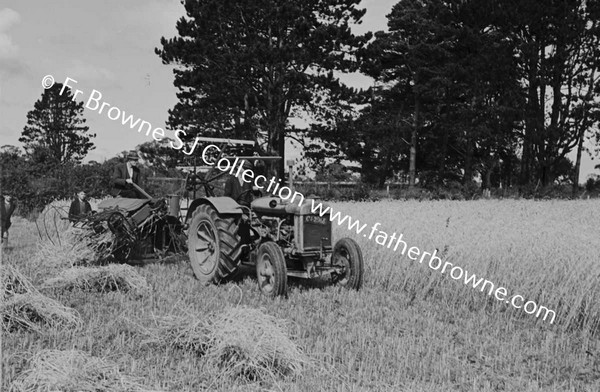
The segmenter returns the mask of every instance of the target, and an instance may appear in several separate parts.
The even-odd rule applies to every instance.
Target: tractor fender
[[[241,215],[243,212],[241,206],[235,201],[229,197],[202,197],[204,198],[195,199],[192,203],[188,209],[186,216],[186,222],[192,217],[193,213],[197,207],[204,204],[208,204],[212,206],[219,214],[237,214]]]

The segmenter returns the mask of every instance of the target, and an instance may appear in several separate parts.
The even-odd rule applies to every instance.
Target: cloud
[[[18,50],[18,46],[12,42],[11,38],[8,34],[8,30],[14,25],[20,22],[20,15],[15,11],[9,8],[5,8],[0,11],[0,60],[5,60],[12,59],[16,58]]]
[[[74,60],[72,66],[67,69],[66,73],[68,76],[77,80],[98,81],[105,81],[112,82],[116,80],[114,73],[109,70],[108,69],[84,62],[80,60]]]
[[[20,17],[19,13],[9,8],[5,8],[0,11],[0,32],[6,31],[13,25],[20,22]]]
[[[138,35],[134,38],[146,41],[147,39],[156,40],[156,46],[158,46],[160,37],[165,35],[169,38],[177,33],[176,26],[176,21],[185,15],[185,9],[179,0],[145,0],[142,2],[126,2],[127,8],[123,9],[119,16],[123,21],[126,26],[134,26],[131,32]]]
[[[21,20],[19,13],[9,8],[0,9],[0,78],[7,77],[14,77],[27,74],[30,67],[18,58],[18,46],[12,42],[11,36],[8,33],[11,27],[19,23]]]
[[[16,58],[7,59],[8,61],[4,61],[0,54],[0,79],[4,78],[15,77],[24,77],[32,75],[31,70],[29,65],[22,60],[15,57]]]

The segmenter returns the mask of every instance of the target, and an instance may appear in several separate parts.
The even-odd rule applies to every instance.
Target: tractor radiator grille
[[[318,250],[321,248],[321,243],[327,247],[331,247],[331,223],[328,216],[304,215],[302,217],[303,251]]]

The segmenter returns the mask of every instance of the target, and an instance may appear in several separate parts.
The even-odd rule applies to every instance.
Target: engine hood
[[[316,199],[305,199],[302,203],[302,199],[296,197],[292,202],[276,197],[269,196],[259,198],[252,201],[251,206],[252,210],[260,214],[281,216],[286,215],[310,215],[317,214],[329,207],[329,205]],[[315,213],[312,212],[313,202],[316,209]],[[321,203],[321,209],[316,207]]]

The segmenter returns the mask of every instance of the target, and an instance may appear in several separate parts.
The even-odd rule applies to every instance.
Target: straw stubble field
[[[440,250],[443,259],[491,281],[557,312],[554,325],[536,318],[449,278],[341,227],[334,227],[334,237],[353,236],[362,248],[366,264],[365,287],[358,293],[331,287],[292,280],[289,298],[272,300],[260,295],[252,277],[218,286],[203,287],[194,278],[187,260],[135,267],[151,288],[140,294],[119,291],[77,290],[47,290],[43,293],[80,313],[82,324],[72,327],[47,327],[40,331],[19,330],[3,334],[3,391],[30,367],[30,359],[43,350],[76,350],[111,362],[120,372],[141,381],[147,390],[177,391],[192,390],[373,391],[597,391],[600,387],[600,346],[597,335],[600,318],[600,243],[599,239],[600,205],[599,201],[507,201],[335,203],[333,207],[367,224],[381,223],[381,231],[403,233],[405,242],[424,251]],[[274,350],[271,343],[279,338],[295,361],[291,373],[252,373],[252,364],[235,369],[241,352],[222,351],[215,354],[203,339],[206,321],[222,319],[227,310],[247,309],[246,317],[262,317],[282,324],[294,347],[278,335],[282,330],[244,321],[244,328],[255,326],[260,333],[247,335],[265,350]],[[36,260],[36,230],[33,224],[19,219],[10,234],[13,247],[4,253],[4,261],[16,266],[38,286],[56,273],[54,266],[44,274],[45,265]],[[228,339],[220,326],[221,345]],[[189,338],[192,330],[199,339],[197,344]]]

